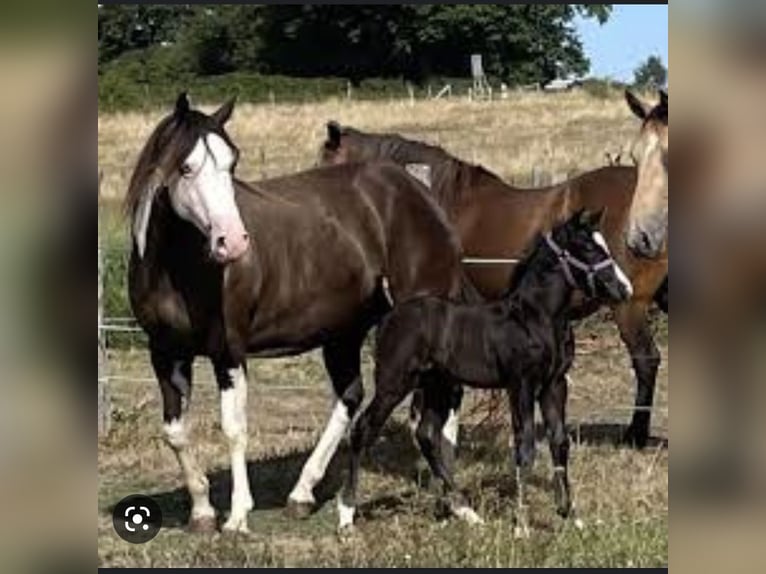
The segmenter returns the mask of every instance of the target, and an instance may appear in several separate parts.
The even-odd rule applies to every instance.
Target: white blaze
[[[618,279],[631,297],[633,293],[633,288],[632,283],[616,261],[613,258],[615,273]],[[602,248],[610,258],[612,256],[607,243],[601,232],[595,231],[593,234],[593,241]]]
[[[224,238],[230,251],[235,255],[241,254],[246,246],[246,231],[236,204],[233,180],[231,172],[234,160],[234,154],[231,148],[219,135],[211,133],[199,139],[183,165],[185,171],[170,192],[171,203],[179,216],[192,223],[212,241],[211,249],[215,250],[217,238]]]

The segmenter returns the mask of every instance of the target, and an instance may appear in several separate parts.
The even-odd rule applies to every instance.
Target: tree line
[[[432,77],[464,77],[470,73],[469,56],[473,53],[482,53],[486,75],[510,85],[545,83],[557,77],[587,74],[590,64],[574,26],[575,17],[592,18],[603,24],[611,14],[611,5],[436,5],[348,6],[307,4],[301,5],[199,6],[184,5],[172,6],[132,5],[98,7],[99,72],[122,61],[137,61],[144,66],[156,66],[164,76],[215,76],[236,71],[311,78],[322,77],[346,78],[356,85],[367,78],[400,78],[420,84]]]

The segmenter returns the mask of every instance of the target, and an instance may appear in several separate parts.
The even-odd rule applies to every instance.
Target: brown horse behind
[[[632,199],[637,180],[636,170],[632,167],[608,166],[588,172],[562,183],[545,188],[525,189],[510,186],[482,166],[469,164],[453,157],[440,148],[389,134],[371,134],[330,122],[327,127],[328,135],[320,151],[320,162],[326,165],[386,158],[403,165],[424,163],[430,167],[431,192],[456,228],[466,256],[474,258],[517,259],[540,232],[548,230],[582,207],[594,211],[607,208],[602,231],[617,262],[628,275],[634,287],[634,295],[628,302],[614,306],[614,317],[622,338],[630,353],[637,382],[636,408],[625,439],[641,447],[647,443],[657,373],[661,357],[649,327],[647,311],[667,274],[667,252],[653,261],[637,257],[626,247],[625,236]],[[466,273],[483,296],[494,299],[503,295],[514,267],[507,264],[490,263],[470,266]],[[596,311],[600,305],[579,295],[574,298],[571,310],[574,317],[584,317]]]

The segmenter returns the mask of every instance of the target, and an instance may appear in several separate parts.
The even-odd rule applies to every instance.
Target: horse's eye
[[[180,174],[183,176],[187,176],[192,172],[192,168],[188,164],[184,163],[180,168]]]

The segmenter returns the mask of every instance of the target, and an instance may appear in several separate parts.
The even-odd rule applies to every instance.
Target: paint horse
[[[390,308],[383,283],[396,301],[424,295],[451,297],[459,292],[461,272],[459,244],[444,216],[422,186],[392,162],[322,168],[253,184],[244,183],[234,176],[240,153],[224,127],[233,112],[232,100],[210,115],[192,109],[185,94],[179,95],[174,111],[160,122],[144,146],[131,179],[125,203],[132,222],[133,244],[129,267],[129,297],[135,317],[148,335],[151,360],[161,390],[166,437],[180,464],[192,501],[190,528],[197,531],[216,528],[216,514],[209,500],[209,484],[205,472],[193,456],[187,418],[192,386],[192,364],[197,355],[210,358],[220,390],[221,424],[230,449],[232,480],[231,511],[223,530],[247,531],[247,514],[253,505],[246,465],[247,433],[246,357],[288,356],[320,346],[338,400],[327,428],[306,466],[308,475],[320,477],[361,401],[360,348],[367,332]],[[296,500],[307,505],[314,501],[310,490]]]
[[[631,356],[637,383],[635,409],[624,439],[640,447],[645,446],[649,438],[650,420],[657,374],[661,358],[649,325],[648,310],[668,273],[666,252],[651,260],[636,255],[627,245],[625,239],[634,191],[637,183],[637,169],[626,166],[608,166],[584,173],[567,181],[546,188],[524,189],[510,186],[482,166],[468,164],[451,156],[441,148],[406,139],[398,135],[365,133],[330,121],[327,127],[327,138],[320,149],[320,164],[331,164],[386,159],[402,164],[425,164],[430,166],[430,191],[459,233],[465,255],[481,259],[517,259],[539,233],[550,229],[580,208],[587,208],[593,211],[606,208],[603,232],[612,253],[633,284],[635,292],[629,301],[611,305],[621,337]],[[507,263],[469,266],[466,275],[484,298],[495,299],[502,295],[514,270]],[[569,310],[574,318],[581,318],[595,312],[602,304],[577,293]]]
[[[568,371],[574,358],[574,338],[568,306],[574,290],[581,290],[595,299],[610,303],[623,302],[632,295],[632,285],[612,257],[599,228],[601,214],[592,215],[582,211],[533,242],[531,253],[520,263],[509,292],[499,300],[478,305],[461,304],[430,296],[413,300],[396,306],[379,326],[375,354],[375,397],[352,427],[349,473],[338,502],[341,531],[353,524],[361,454],[373,444],[394,408],[411,392],[424,384],[422,374],[434,369],[444,376],[428,385],[450,380],[481,389],[506,388],[510,398],[517,480],[519,529],[526,530],[524,507],[524,483],[531,470],[535,456],[534,406],[538,402],[545,422],[554,468],[554,484],[557,513],[566,518],[572,510],[567,467],[569,446],[565,417]],[[448,414],[444,399],[423,413],[429,417],[415,435],[435,477],[440,480],[450,511],[473,522],[482,521],[460,493],[448,465],[443,462],[440,437]],[[443,397],[453,392],[449,383],[441,387]],[[432,388],[425,397],[439,397]]]
[[[633,113],[642,121],[641,130],[632,147],[631,154],[633,161],[637,168],[638,178],[629,217],[627,240],[629,247],[642,256],[651,258],[660,256],[666,248],[668,224],[668,147],[669,137],[668,114],[668,94],[664,91],[660,91],[660,102],[651,106],[626,90],[626,98]]]

